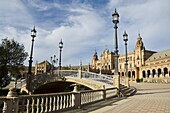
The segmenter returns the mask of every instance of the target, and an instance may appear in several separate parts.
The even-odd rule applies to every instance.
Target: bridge
[[[44,74],[35,76],[30,80],[29,84],[27,84],[26,80],[24,80],[21,86],[21,83],[16,85],[18,87],[27,88],[26,86],[29,85],[29,89],[27,89],[33,93],[36,92],[37,89],[50,83],[58,82],[62,82],[65,83],[70,82],[75,84],[73,92],[53,93],[47,94],[43,94],[21,95],[17,95],[15,91],[15,89],[11,88],[7,96],[5,97],[1,97],[0,100],[4,102],[3,113],[7,113],[12,112],[9,110],[11,110],[15,113],[21,112],[22,113],[39,113],[59,111],[71,109],[79,108],[82,106],[95,102],[104,100],[110,98],[116,97],[119,91],[121,94],[121,96],[129,96],[135,93],[135,88],[128,88],[123,85],[122,85],[120,90],[113,86],[113,77],[110,75],[97,74],[95,73],[87,72],[79,70],[78,71],[72,70],[62,70],[53,75]],[[77,89],[77,85],[79,84],[87,87],[92,90],[88,90],[78,91]],[[123,78],[122,77],[121,82],[123,84],[124,82]]]

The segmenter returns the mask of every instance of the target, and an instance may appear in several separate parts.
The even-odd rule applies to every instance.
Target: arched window
[[[142,73],[144,79],[145,77],[146,79],[146,74],[144,70]]]
[[[160,77],[161,71],[160,67],[158,70],[158,77]]]
[[[152,77],[154,77],[156,73],[156,70],[154,68],[152,71]]]
[[[135,78],[135,71],[132,71],[132,78]]]
[[[164,77],[167,73],[168,75],[168,70],[165,66],[164,71]]]
[[[128,75],[128,77],[131,78],[131,72],[129,70]]]
[[[122,72],[122,76],[124,76],[124,72]]]
[[[150,74],[150,70],[147,70],[147,76],[149,79]]]

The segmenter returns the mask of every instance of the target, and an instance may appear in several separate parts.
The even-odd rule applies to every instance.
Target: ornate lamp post
[[[27,82],[27,86],[29,93],[31,93],[31,89],[30,85],[32,72],[32,65],[33,59],[32,61],[33,56],[32,58],[33,52],[34,38],[36,37],[36,33],[37,31],[35,29],[35,25],[34,27],[31,31],[32,43],[30,56],[29,65],[28,71]]]
[[[52,72],[52,76],[54,74],[53,71],[54,73],[55,62],[57,65],[58,59],[58,57],[57,59],[55,54],[53,57],[51,55],[51,59],[52,67],[51,65]]]
[[[119,22],[119,15],[116,10],[115,8],[115,11],[112,15],[113,18],[112,21],[113,22],[115,26],[114,25],[115,31],[115,49],[114,54],[115,52],[114,62],[115,66],[114,69],[115,67],[114,74],[114,86],[118,88],[118,92],[117,93],[119,97],[120,95],[120,77],[118,73],[118,56],[119,58],[118,51],[118,45],[117,34],[117,30],[118,26],[117,25]]]
[[[126,32],[126,30],[123,35],[123,39],[125,42],[125,57],[126,55],[125,59],[125,63],[126,73],[125,72],[126,78],[126,86],[129,87],[129,83],[128,74],[128,65],[127,52],[127,46],[128,36]]]
[[[35,29],[35,25],[34,27],[31,31],[32,43],[30,56],[29,65],[28,74],[30,74],[31,76],[32,72],[31,69],[32,71],[32,65],[33,59],[32,61],[33,56],[32,58],[33,52],[34,38],[36,37],[36,33],[37,31]]]
[[[118,51],[118,45],[117,34],[117,30],[118,26],[117,25],[119,22],[119,15],[116,10],[115,8],[115,11],[112,15],[113,19],[112,22],[116,25],[114,26],[115,30],[115,70],[114,74],[117,75],[118,75],[118,56],[119,58]]]
[[[61,70],[61,54],[63,46],[63,44],[62,39],[59,43],[60,52],[59,63],[59,70]]]

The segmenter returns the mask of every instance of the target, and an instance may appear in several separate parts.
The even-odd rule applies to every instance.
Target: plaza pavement
[[[80,109],[66,112],[69,113],[170,113],[170,84],[149,83],[148,83],[132,83],[131,85],[137,88],[137,93],[133,96],[123,99],[119,99],[117,98],[111,99],[93,104],[83,107]]]

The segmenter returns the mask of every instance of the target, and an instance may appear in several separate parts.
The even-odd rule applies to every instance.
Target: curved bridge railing
[[[71,77],[74,77],[80,79],[84,78],[85,79],[89,79],[91,80],[100,82],[102,85],[102,83],[104,84],[113,85],[113,77],[110,75],[97,74],[95,73],[83,71],[77,70],[59,70],[61,71],[56,71],[55,74],[51,75],[47,74],[44,74],[36,75],[31,81],[30,89],[33,91],[38,87],[47,83],[54,82],[59,80],[63,80],[67,79]]]

